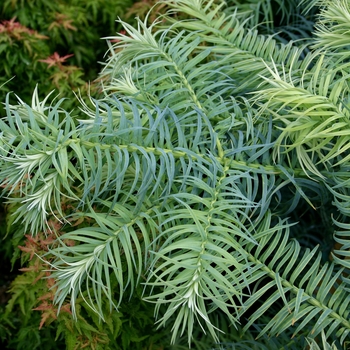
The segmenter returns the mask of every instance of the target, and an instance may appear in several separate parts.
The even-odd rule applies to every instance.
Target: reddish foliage
[[[36,31],[28,28],[15,21],[16,17],[15,17],[10,20],[7,20],[1,21],[0,26],[0,33],[4,33],[17,40],[20,40],[24,38],[23,35],[27,35],[32,36],[38,39],[48,39],[48,37],[40,34]]]
[[[62,69],[62,64],[65,63],[68,58],[74,56],[73,54],[69,54],[65,56],[61,57],[60,56],[56,51],[54,54],[45,59],[42,59],[38,61],[46,63],[48,64],[48,68],[50,68],[54,66],[56,66],[61,69]]]

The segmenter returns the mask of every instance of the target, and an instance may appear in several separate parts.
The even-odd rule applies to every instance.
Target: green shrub
[[[0,83],[3,101],[6,92],[13,91],[24,100],[29,100],[37,83],[40,87],[39,91],[41,99],[53,90],[54,90],[66,97],[65,108],[70,109],[76,105],[72,91],[76,92],[80,89],[83,95],[87,95],[89,82],[97,78],[100,67],[98,61],[102,59],[106,50],[104,42],[100,38],[111,34],[119,30],[115,20],[125,12],[132,4],[133,0],[59,0],[55,1],[47,0],[5,0],[0,8],[0,13],[2,21],[0,25],[0,57],[2,64],[0,68]],[[4,114],[2,107],[0,113]]]
[[[57,335],[65,338],[67,349],[86,347],[93,349],[181,349],[191,346],[197,349],[270,349],[347,348],[349,344],[349,276],[349,106],[349,32],[350,2],[346,0],[320,1],[233,1],[227,4],[210,0],[173,0],[166,21],[138,21],[135,27],[120,20],[125,31],[109,38],[113,42],[101,76],[104,96],[87,103],[81,100],[81,110],[71,111],[61,107],[61,102],[40,101],[35,89],[31,106],[19,100],[15,106],[6,101],[7,116],[0,121],[0,180],[22,234],[31,233],[22,247],[29,265],[20,279],[30,280],[33,270],[47,279],[29,290],[43,303],[35,308],[42,311],[42,325],[56,325]],[[15,280],[11,302],[20,295]],[[315,19],[314,36],[301,38],[310,32]],[[276,37],[270,33],[283,28]]]

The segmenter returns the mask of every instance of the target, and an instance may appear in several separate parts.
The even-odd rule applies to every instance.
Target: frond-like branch
[[[264,277],[264,285],[255,291],[244,304],[242,308],[243,315],[249,308],[268,294],[262,305],[253,313],[245,327],[246,330],[260,317],[280,299],[284,305],[260,332],[259,337],[268,332],[270,336],[277,335],[295,325],[294,335],[307,329],[309,324],[313,324],[308,336],[315,338],[323,330],[327,330],[326,335],[327,339],[336,332],[342,344],[350,331],[349,308],[350,299],[344,283],[338,282],[343,270],[335,270],[334,264],[326,264],[320,269],[321,254],[317,254],[317,247],[311,251],[307,248],[301,256],[300,246],[297,241],[288,241],[288,228],[281,223],[271,228],[271,218],[269,214],[256,230],[254,237],[258,244],[249,244],[245,247],[249,253],[249,261],[253,262],[250,268],[252,272],[247,279],[247,284],[251,284]]]
[[[320,13],[320,18],[316,26],[316,33],[317,39],[314,47],[319,48],[324,51],[329,51],[333,53],[337,52],[336,56],[342,56],[343,61],[349,57],[350,25],[350,3],[346,0],[324,0],[319,3],[323,6]]]
[[[157,315],[163,304],[167,305],[167,310],[158,322],[163,325],[176,313],[173,329],[173,341],[187,329],[190,345],[194,322],[198,321],[203,330],[208,329],[211,335],[217,340],[216,331],[218,331],[210,319],[210,314],[219,308],[227,315],[231,315],[230,308],[234,309],[236,314],[242,302],[242,296],[240,288],[231,287],[243,282],[239,276],[239,272],[244,268],[244,254],[241,248],[237,243],[237,238],[253,242],[251,234],[245,227],[244,222],[250,222],[248,214],[256,205],[251,198],[246,197],[247,193],[242,193],[241,185],[248,183],[253,186],[252,179],[248,174],[240,172],[232,172],[228,167],[224,168],[218,167],[215,171],[213,168],[208,181],[195,178],[188,178],[186,182],[190,187],[199,189],[198,194],[182,193],[169,196],[168,200],[176,203],[174,207],[161,215],[160,236],[156,239],[163,243],[154,254],[147,286],[158,287],[164,287],[162,292],[152,295],[146,299],[156,302]],[[243,258],[235,259],[231,253],[237,251]],[[239,321],[232,314],[230,321],[235,324]]]
[[[329,66],[324,63],[324,57],[320,56],[319,60],[310,72],[312,78],[305,76],[303,81],[293,81],[292,72],[288,71],[281,75],[275,70],[269,69],[272,78],[264,77],[271,87],[260,90],[257,94],[257,99],[265,102],[260,112],[262,116],[266,112],[272,114],[280,126],[281,132],[277,140],[274,151],[275,159],[280,160],[282,154],[295,153],[300,165],[305,172],[309,171],[321,177],[321,169],[316,166],[320,164],[327,169],[333,166],[338,166],[348,161],[348,156],[344,157],[349,141],[349,109],[343,104],[349,93],[348,85],[345,79],[336,79],[337,71],[329,70]]]
[[[173,35],[175,29],[171,28],[157,32],[158,41],[151,31],[143,22],[139,21],[139,25],[142,30],[142,35],[135,29],[122,22],[130,36],[120,35],[112,38],[118,42],[111,47],[111,55],[106,66],[103,71],[102,76],[109,82],[104,91],[108,94],[115,93],[130,96],[141,101],[147,101],[151,104],[155,103],[161,108],[171,105],[174,112],[185,111],[196,109],[207,115],[211,119],[228,111],[229,106],[225,103],[224,98],[232,92],[236,83],[222,71],[216,62],[211,59],[211,49],[197,51],[202,41],[197,33],[181,31]],[[154,37],[154,44],[150,50],[148,41],[150,37]],[[222,108],[214,112],[213,106],[222,103]],[[152,75],[152,80],[147,78]]]
[[[135,287],[139,283],[147,258],[149,249],[156,236],[158,225],[152,218],[157,209],[152,210],[152,203],[147,203],[148,211],[143,206],[136,215],[130,197],[128,202],[114,204],[108,201],[100,201],[99,212],[94,211],[92,207],[86,213],[76,214],[70,219],[86,220],[91,223],[90,226],[69,231],[58,238],[59,246],[49,252],[50,256],[54,257],[52,277],[56,279],[55,301],[60,307],[69,295],[71,300],[73,315],[76,316],[75,306],[78,296],[82,296],[86,303],[103,319],[103,298],[106,297],[109,303],[110,309],[118,307],[128,286],[131,296]]]
[[[285,66],[290,67],[296,70],[309,66],[313,59],[311,53],[304,57],[304,47],[295,46],[292,41],[287,44],[278,44],[271,34],[270,36],[259,35],[257,30],[253,28],[247,28],[246,21],[240,22],[236,12],[226,15],[219,11],[224,3],[216,5],[214,1],[207,1],[203,0],[189,3],[183,0],[176,0],[173,5],[174,11],[184,12],[194,18],[193,20],[180,22],[173,25],[192,31],[198,31],[198,36],[202,37],[202,44],[206,47],[210,47],[216,60],[220,62],[223,67],[225,67],[224,72],[237,82],[235,92],[236,94],[253,90],[262,82],[256,77],[266,72],[266,64],[271,68],[274,64],[280,67]]]

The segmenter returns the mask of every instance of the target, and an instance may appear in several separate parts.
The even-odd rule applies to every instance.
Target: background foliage
[[[56,1],[42,0],[35,1],[9,0],[4,0],[0,8],[0,57],[2,64],[0,70],[0,80],[2,101],[4,101],[6,92],[13,91],[24,99],[31,96],[33,91],[33,85],[38,84],[40,87],[38,96],[43,97],[54,89],[67,99],[68,109],[76,105],[72,92],[81,89],[84,96],[88,93],[87,83],[91,82],[97,78],[100,67],[99,61],[101,61],[106,51],[106,46],[102,38],[116,32],[121,29],[115,21],[121,15],[125,16],[126,12],[130,11],[129,17],[132,23],[136,14],[147,9],[151,6],[147,1],[140,4],[125,0],[121,1],[109,0],[84,1],[80,0],[60,0]],[[139,12],[133,9],[137,5]]]
[[[17,92],[21,98],[14,102],[6,95],[6,115],[1,121],[1,184],[8,199],[5,252],[13,255],[12,264],[21,263],[22,272],[10,285],[11,296],[0,319],[0,334],[7,347],[20,349],[30,342],[33,348],[152,349],[295,349],[347,348],[349,344],[349,240],[348,207],[349,91],[348,34],[350,3],[346,0],[329,1],[265,0],[231,1],[177,0],[158,4],[147,18],[129,22],[119,21],[118,34],[108,38],[110,44],[94,100],[83,90],[81,100],[70,98],[71,92],[96,75],[98,68],[91,63],[104,49],[91,50],[98,36],[109,35],[96,29],[100,27],[113,33],[114,13],[105,1],[82,4],[78,1],[47,3],[5,1],[4,14],[11,7],[19,20],[7,19],[2,24],[3,55],[12,50],[20,62],[30,62],[28,70],[7,62],[4,82],[18,68],[25,81],[39,82],[39,90],[32,87]],[[134,4],[127,14],[145,15],[152,3]],[[67,101],[47,96],[55,84]],[[48,11],[48,20],[43,23],[42,10]],[[82,29],[93,25],[97,26],[89,33]],[[12,79],[2,89],[11,89]],[[167,16],[156,17],[168,10]]]

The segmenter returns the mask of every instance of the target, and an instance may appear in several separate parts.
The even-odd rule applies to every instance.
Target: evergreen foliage
[[[349,35],[350,2],[346,0],[320,1],[254,1],[175,0],[163,2],[170,6],[168,14],[152,22],[138,19],[136,27],[119,20],[125,31],[109,38],[110,51],[101,74],[103,98],[82,100],[80,110],[69,111],[61,107],[62,100],[49,102],[49,95],[41,102],[36,89],[29,105],[20,99],[14,105],[6,98],[6,116],[0,120],[0,183],[22,231],[33,236],[22,250],[32,253],[30,265],[46,271],[50,294],[46,298],[51,311],[59,311],[58,337],[64,331],[63,324],[71,331],[65,334],[67,348],[72,350],[77,343],[98,349],[126,349],[133,342],[152,348],[184,348],[209,349],[208,336],[215,344],[212,348],[258,349],[347,348],[349,344],[350,320],[349,271],[350,267],[349,178]],[[158,333],[154,327],[148,336],[131,335],[123,318],[130,308],[132,304],[148,327],[154,309],[156,325],[163,333]],[[315,225],[315,232],[307,232],[304,224]],[[305,40],[296,39],[313,30],[314,34]],[[42,319],[42,324],[52,321],[55,314]],[[319,211],[323,221],[311,220]],[[284,27],[278,35],[271,34]]]

